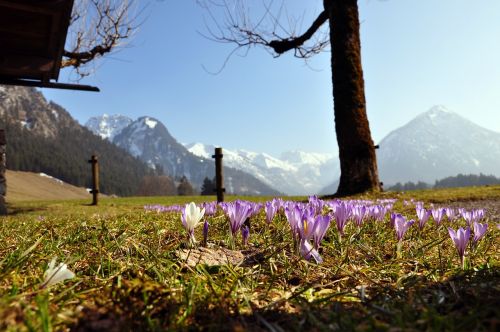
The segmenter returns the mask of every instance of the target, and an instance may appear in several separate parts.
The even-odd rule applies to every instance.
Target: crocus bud
[[[244,226],[241,230],[242,238],[244,246],[247,246],[249,237],[250,230],[249,230],[248,226]]]
[[[203,245],[205,246],[207,245],[208,233],[209,228],[209,224],[207,220],[205,220],[203,230]]]

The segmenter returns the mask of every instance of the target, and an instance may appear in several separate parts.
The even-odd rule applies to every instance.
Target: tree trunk
[[[360,193],[368,191],[380,191],[380,186],[374,145],[371,135],[366,110],[366,106],[361,58],[358,10],[357,0],[324,0],[325,8],[329,14],[332,76],[336,135],[338,140],[341,175],[340,181],[336,196],[342,196]]]

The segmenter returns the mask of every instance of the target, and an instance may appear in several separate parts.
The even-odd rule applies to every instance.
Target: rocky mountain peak
[[[104,114],[100,116],[91,117],[84,125],[95,134],[99,136],[104,139],[113,140],[115,136],[119,133],[133,121],[130,118],[122,115],[116,114],[112,115]]]

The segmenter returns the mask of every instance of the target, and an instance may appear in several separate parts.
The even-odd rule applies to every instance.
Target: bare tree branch
[[[314,34],[329,18],[327,12],[323,11],[315,20],[309,29],[305,33],[298,37],[293,38],[273,40],[269,42],[268,46],[272,48],[278,54],[282,54],[292,49],[297,49],[301,47],[305,42],[311,38]]]
[[[66,47],[63,53],[63,58],[61,67],[73,67],[76,71],[79,78],[89,75],[92,70],[91,63],[95,65],[95,61],[124,47],[126,41],[130,39],[137,30],[139,26],[138,18],[141,12],[136,12],[137,6],[135,0],[78,0],[75,4],[72,13]]]
[[[295,34],[296,26],[288,16],[283,1],[277,10],[274,5],[274,0],[262,0],[264,11],[253,23],[250,13],[250,9],[246,6],[244,1],[238,0],[197,0],[198,4],[206,10],[210,21],[205,23],[208,34],[203,37],[222,43],[234,44],[235,48],[228,54],[228,59],[240,49],[246,49],[246,53],[252,46],[262,46],[269,51],[273,56],[278,57],[284,53],[293,50],[295,57],[307,59],[314,55],[319,53],[329,46],[329,37],[328,33],[318,34],[321,27],[328,19],[328,13],[323,10],[317,17],[309,28],[301,35]],[[283,26],[282,19],[283,14],[287,16],[288,27]],[[214,10],[224,14],[215,15]],[[228,62],[227,58],[224,65]]]

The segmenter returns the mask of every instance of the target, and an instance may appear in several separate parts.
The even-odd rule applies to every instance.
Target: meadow
[[[466,213],[481,210],[481,202],[500,202],[500,186],[432,190],[351,197],[343,201],[322,201],[305,197],[284,197],[282,201],[267,197],[228,197],[231,201],[240,200],[253,209],[249,220],[231,235],[228,205],[209,213],[211,196],[184,197],[116,198],[102,199],[99,206],[87,206],[89,200],[18,202],[10,206],[11,215],[1,218],[0,241],[0,331],[126,331],[130,330],[301,331],[398,331],[402,330],[427,331],[492,331],[498,328],[500,285],[499,215],[481,211],[471,221]],[[181,210],[192,200],[206,212],[193,234],[197,243],[191,243],[181,220]],[[65,263],[74,276],[59,282],[48,280],[46,272],[53,258]],[[307,240],[313,246],[311,228],[319,217],[329,216],[329,223],[317,246],[307,252],[301,249]],[[465,248],[463,265],[449,229],[470,228],[470,240]],[[443,211],[441,217],[429,215],[427,222],[421,222],[416,211],[420,208],[428,211],[440,209],[453,206],[450,216]],[[365,206],[366,213],[360,220],[350,211],[342,221],[341,208],[352,206]],[[483,237],[475,241],[477,233],[474,223],[489,224]],[[198,256],[203,251],[219,258],[217,262],[205,262]],[[265,207],[275,201],[276,211],[270,221]],[[290,214],[295,209],[310,215],[302,214],[295,225]],[[477,206],[459,211],[460,205],[472,202]],[[209,229],[204,242],[205,219]],[[399,238],[401,225],[408,227]],[[242,238],[241,231],[248,232],[248,238]]]

